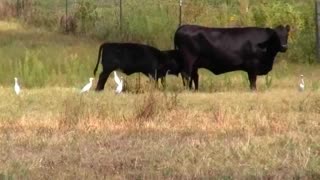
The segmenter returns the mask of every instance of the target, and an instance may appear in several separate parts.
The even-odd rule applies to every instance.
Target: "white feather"
[[[117,85],[119,85],[121,82],[120,78],[118,77],[116,71],[114,71],[114,79]]]
[[[299,76],[301,77],[299,85],[299,91],[302,91],[300,92],[304,91],[305,87],[304,78],[303,80],[303,75]]]
[[[15,82],[14,89],[16,94],[19,95],[21,90],[21,89],[18,83],[18,79],[16,77],[14,78]]]
[[[122,92],[123,88],[123,80],[119,78],[115,70],[114,72],[114,79],[117,85],[116,91],[115,91],[117,94]]]
[[[84,86],[80,92],[81,93],[88,92],[92,86],[92,82],[94,78],[89,78],[89,83]]]

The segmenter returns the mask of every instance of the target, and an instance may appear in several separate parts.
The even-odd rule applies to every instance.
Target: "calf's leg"
[[[196,90],[198,90],[198,85],[199,77],[197,68],[193,68],[191,75],[191,77],[189,81],[189,88],[192,89],[192,83],[194,83],[195,89]]]

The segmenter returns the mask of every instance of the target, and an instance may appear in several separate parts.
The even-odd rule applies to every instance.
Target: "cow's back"
[[[264,42],[270,33],[271,33],[269,28],[250,27],[246,27],[242,28],[241,27],[233,28],[212,28],[194,25],[183,25],[176,31],[175,38],[175,46],[179,47],[180,46],[187,46],[193,51],[197,51],[198,54],[202,50],[208,53],[207,49],[215,49],[223,51],[239,51],[248,41],[254,45]]]

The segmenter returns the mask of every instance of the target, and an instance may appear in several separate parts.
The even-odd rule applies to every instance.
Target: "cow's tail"
[[[94,73],[94,77],[96,74],[96,72],[98,68],[101,57],[102,56],[103,44],[102,44],[99,49],[98,58],[96,66],[93,73]]]
[[[174,50],[177,50],[178,49],[177,44],[177,32],[175,32],[174,39]]]

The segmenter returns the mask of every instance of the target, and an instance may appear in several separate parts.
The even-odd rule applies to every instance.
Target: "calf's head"
[[[162,69],[169,73],[170,74],[179,76],[177,75],[180,73],[182,65],[181,67],[181,64],[180,59],[178,55],[178,51],[176,50],[167,50],[165,51],[161,51],[164,53],[165,57],[164,59],[163,57],[163,64]]]

